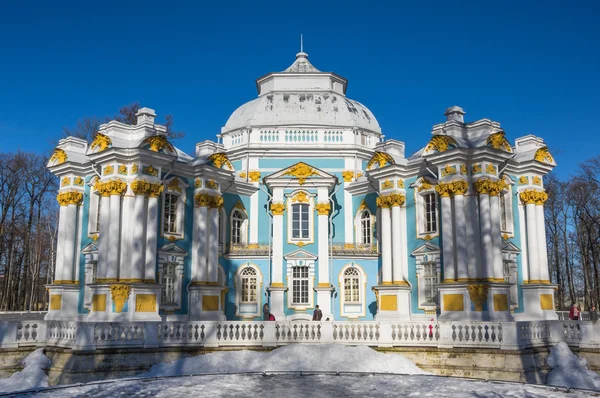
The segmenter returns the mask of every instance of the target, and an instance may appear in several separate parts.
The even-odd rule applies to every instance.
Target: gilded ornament
[[[142,145],[147,145],[149,150],[153,152],[159,152],[166,148],[169,152],[175,152],[174,148],[169,142],[165,136],[155,135],[157,136],[152,136],[147,138],[143,141]]]
[[[501,180],[494,182],[490,182],[489,187],[489,195],[492,196],[498,196],[502,191],[506,189],[507,185],[503,180]]]
[[[434,150],[440,153],[444,152],[450,149],[458,147],[458,145],[454,138],[449,136],[441,135],[433,135],[433,136],[423,152],[427,154]]]
[[[234,208],[242,210],[245,210],[245,208],[242,202],[240,201],[242,200],[237,200],[239,201],[235,204]]]
[[[450,197],[451,195],[450,185],[447,183],[440,183],[436,185],[435,189],[436,191],[442,198],[446,197]]]
[[[315,210],[317,211],[318,215],[328,215],[331,209],[331,207],[330,203],[319,203],[315,205]]]
[[[118,168],[118,173],[121,175],[127,175],[128,173],[127,166],[123,164],[120,164]]]
[[[292,175],[298,179],[300,185],[303,185],[308,177],[316,175],[320,175],[315,169],[308,165],[302,162],[300,162],[293,166],[287,171],[283,175]]]
[[[148,175],[156,177],[158,176],[158,169],[154,168],[152,165],[148,165],[150,166],[142,167],[142,174]]]
[[[389,202],[391,207],[395,207],[397,206],[401,207],[404,206],[405,202],[405,196],[401,194],[391,194],[393,195],[389,195]]]
[[[54,162],[55,165],[59,165],[65,163],[68,159],[68,157],[66,153],[63,149],[57,148],[56,148],[53,154],[50,159],[50,162]]]
[[[529,177],[525,176],[521,176],[519,179],[519,184],[521,185],[525,185],[529,184]]]
[[[397,182],[397,187],[400,188],[405,188],[405,185],[403,180],[401,179],[400,178]]]
[[[494,165],[490,164],[489,163],[486,167],[486,173],[489,174],[496,175],[496,167]]]
[[[83,198],[83,193],[76,191],[69,191],[65,192],[62,192],[57,195],[57,200],[60,206],[77,205],[81,205]]]
[[[481,164],[474,164],[472,167],[472,174],[481,174],[482,172],[482,168]]]
[[[251,182],[259,182],[261,175],[262,174],[258,171],[252,171],[248,173],[248,176]]]
[[[427,190],[433,189],[433,184],[429,181],[427,179],[423,178],[421,183],[419,187],[418,188],[418,192],[421,192]]]
[[[93,236],[91,237],[94,242],[96,242],[98,240],[99,236],[98,234],[93,234],[95,235],[91,235]]]
[[[211,208],[215,208],[219,209],[223,206],[224,200],[221,196],[212,196],[211,199]]]
[[[509,239],[509,235],[505,233],[502,235],[503,240],[507,240]]]
[[[465,181],[460,180],[462,181],[455,181],[448,183],[449,188],[453,195],[465,195],[468,189],[468,183]]]
[[[202,186],[202,180],[200,178],[196,178],[195,181],[195,187],[197,188],[201,188]]]
[[[354,172],[352,171],[343,171],[342,174],[342,176],[345,182],[350,182],[353,180],[354,176]]]
[[[110,138],[107,136],[103,134],[99,133],[97,133],[95,137],[90,146],[90,149],[93,151],[97,149],[96,153],[97,152],[101,152],[107,149],[111,146],[112,146],[112,142]]]
[[[479,194],[489,194],[489,193],[492,188],[492,181],[491,181],[487,179],[480,179],[473,183],[474,190]]]
[[[84,185],[84,181],[82,177],[78,176],[76,177],[75,177],[73,181],[73,185],[78,186],[82,186]]]
[[[365,210],[363,209],[368,209],[368,207],[366,203],[365,199],[363,199],[360,204],[358,208],[358,211]]]
[[[285,205],[282,203],[273,203],[270,205],[270,209],[274,216],[275,215],[283,215],[285,209]]]
[[[177,238],[173,235],[171,235],[166,238],[171,242],[173,242],[177,240]]]
[[[114,284],[110,286],[112,299],[115,304],[115,313],[122,313],[125,303],[129,296],[131,288],[127,285],[121,284]]]
[[[467,169],[466,165],[462,164],[461,166],[460,164],[460,173],[463,175],[467,175]]]
[[[427,234],[420,239],[422,239],[428,241],[432,240],[433,239],[432,235],[428,234]]]
[[[389,180],[385,180],[381,185],[382,190],[385,190],[393,188],[394,186],[393,182]]]
[[[154,184],[149,184],[148,193],[149,197],[152,198],[158,198],[163,191],[164,187],[161,183],[156,183]]]
[[[376,199],[377,206],[381,208],[389,208],[390,206],[390,198],[387,196],[381,196]]]
[[[148,193],[150,184],[150,183],[146,182],[148,181],[136,179],[130,185],[132,190],[135,195],[144,195]]]
[[[444,177],[454,175],[457,173],[456,166],[454,166],[446,165],[441,171],[442,177]]]
[[[112,165],[108,165],[103,168],[103,175],[110,175],[114,173],[114,167]]]
[[[133,164],[131,170],[132,174],[137,174],[139,170],[139,168],[138,164]]]
[[[306,243],[302,241],[299,241],[301,242],[293,243],[294,244],[297,246],[302,248],[303,247],[307,244]]]
[[[538,176],[534,176],[533,179],[533,184],[536,185],[541,185],[541,178]]]
[[[206,194],[200,193],[195,195],[195,200],[196,204],[200,207],[209,207],[211,202],[211,196]]]
[[[180,193],[182,193],[182,188],[180,184],[179,179],[176,177],[169,182],[167,186],[167,190],[172,191],[176,191]]]
[[[234,170],[234,169],[226,154],[224,153],[215,153],[208,158],[208,163],[212,163],[214,167],[219,168],[225,168],[222,166],[226,166],[229,170]]]
[[[61,187],[64,187],[70,185],[70,178],[66,177],[64,177],[61,182]]]
[[[214,180],[210,180],[206,181],[206,188],[213,189],[217,189],[218,185],[217,184]]]
[[[534,159],[539,162],[549,164],[554,166],[555,162],[547,147],[542,147],[536,151],[535,156],[534,154]]]
[[[502,150],[507,152],[512,153],[512,148],[510,144],[506,138],[504,132],[499,132],[490,135],[487,139],[486,144],[491,147],[495,149]]]
[[[136,294],[136,312],[156,312],[156,294]]]
[[[358,179],[363,176],[363,173],[357,173],[356,178],[357,179]]]
[[[125,193],[127,187],[126,183],[122,181],[117,179],[118,180],[112,180],[104,182],[97,181],[94,185],[94,190],[98,192],[101,196],[121,195]]]
[[[548,195],[545,191],[541,191],[532,189],[528,189],[520,193],[519,196],[522,202],[526,205],[530,204],[543,205],[547,199]]]
[[[366,169],[367,170],[371,170],[376,164],[380,168],[382,168],[389,164],[390,165],[396,164],[395,163],[395,162],[391,155],[388,154],[383,152],[375,152],[374,154],[367,164]]]
[[[475,311],[483,311],[484,304],[487,298],[488,292],[488,285],[483,285],[473,284],[467,286],[468,291],[472,302],[474,303]]]
[[[245,172],[240,172],[239,175],[240,178],[245,179],[246,179],[247,175],[247,173]]]
[[[291,198],[292,202],[302,202],[307,203],[309,202],[309,198],[305,192],[301,191],[299,192]]]

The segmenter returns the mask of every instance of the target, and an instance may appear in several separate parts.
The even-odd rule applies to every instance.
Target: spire
[[[291,66],[287,68],[284,72],[306,73],[321,72],[313,66],[308,60],[308,54],[303,51],[303,36],[301,33],[300,38],[300,52],[296,54],[296,60]]]
[[[300,52],[303,53],[303,36],[301,33],[300,37],[301,35],[300,40]]]

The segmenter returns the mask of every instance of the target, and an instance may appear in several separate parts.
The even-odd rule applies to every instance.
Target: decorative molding
[[[156,294],[136,294],[136,305],[135,312],[156,312]]]
[[[142,167],[142,174],[158,177],[158,169],[154,168],[152,165],[148,165],[150,166]]]
[[[114,174],[114,167],[112,165],[108,165],[103,168],[103,175],[110,175]]]
[[[197,188],[201,188],[203,186],[202,181],[200,178],[196,178],[195,181],[195,187]]]
[[[443,135],[433,135],[427,146],[425,147],[424,154],[428,154],[433,151],[437,151],[439,154],[446,151],[458,147],[458,145],[455,139],[449,136]]]
[[[228,157],[225,153],[213,153],[208,159],[207,163],[212,163],[214,167],[221,169],[225,169],[226,168],[222,166],[226,166],[230,171],[234,171],[234,168]],[[241,177],[244,178],[246,177]]]
[[[301,191],[297,193],[297,194],[290,198],[292,203],[301,202],[305,203],[309,203],[309,199],[310,200],[306,193],[307,192]]]
[[[316,175],[320,174],[313,168],[305,163],[301,162],[296,164],[284,173],[284,175],[291,175],[298,179],[300,185],[304,184],[307,178]]]
[[[211,189],[217,190],[216,189],[218,188],[218,184],[213,180],[207,180],[205,184],[206,188]]]
[[[451,175],[455,175],[457,174],[457,170],[456,166],[446,165],[443,169],[442,167],[441,173],[442,177],[451,176]]]
[[[82,187],[84,184],[84,179],[82,177],[78,176],[76,176],[73,181],[73,185]]]
[[[157,136],[152,136],[147,138],[142,142],[141,146],[148,146],[147,149],[153,152],[160,152],[166,148],[170,152],[176,152],[173,146],[168,140],[165,136],[155,135]]]

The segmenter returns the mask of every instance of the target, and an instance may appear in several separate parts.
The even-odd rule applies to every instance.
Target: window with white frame
[[[436,310],[437,304],[437,286],[441,280],[441,269],[440,248],[436,245],[428,242],[415,249],[411,254],[416,260],[417,289],[419,308],[428,311],[432,311]]]
[[[360,245],[372,245],[372,218],[371,214],[368,210],[364,210],[361,214],[360,221]]]
[[[425,301],[431,303],[435,302],[436,292],[435,286],[439,283],[437,268],[437,263],[431,261],[423,263],[423,269],[424,291]]]
[[[499,198],[500,215],[501,231],[503,234],[512,235],[513,233],[513,222],[512,203],[511,188],[508,186],[508,190],[500,193]]]
[[[235,279],[236,311],[236,316],[244,318],[262,317],[261,298],[261,293],[262,277],[258,268],[255,265],[248,263],[240,267],[236,273]]]
[[[312,243],[314,238],[314,196],[307,192],[299,190],[287,195],[286,206],[288,214],[287,224],[288,234],[288,243],[295,244],[301,242],[305,244]]]
[[[165,182],[165,188],[162,197],[162,235],[168,237],[172,236],[178,238],[183,238],[184,232],[185,196],[185,191],[188,186],[185,182],[177,177],[174,177]]]
[[[292,206],[292,239],[297,240],[304,240],[309,239],[309,234],[310,230],[309,223],[310,206],[308,204],[300,203],[293,203]]]
[[[243,244],[243,232],[244,218],[240,210],[236,209],[232,212],[231,221],[231,243],[236,245]]]
[[[360,267],[353,263],[341,269],[340,278],[340,283],[341,289],[340,296],[341,316],[345,317],[354,318],[365,315],[366,313],[365,291],[366,277]]]
[[[347,303],[355,304],[360,302],[360,275],[357,269],[350,267],[344,273],[344,302]]]
[[[171,193],[166,193],[164,196],[164,220],[163,222],[164,232],[170,234],[174,234],[178,233],[177,228],[177,212],[178,196]]]
[[[424,233],[433,233],[437,232],[437,208],[436,197],[435,193],[428,193],[423,196],[424,202],[424,213],[425,217],[424,222]]]
[[[161,300],[161,304],[168,305],[172,305],[176,304],[176,290],[177,278],[176,271],[177,263],[165,263],[162,270],[161,277],[162,291]]]
[[[240,273],[241,295],[241,303],[257,303],[257,289],[258,283],[257,273],[256,269],[251,267],[247,267]]]
[[[511,273],[511,261],[509,260],[504,260],[503,263],[503,273],[504,281],[508,283],[512,281],[510,281]]]
[[[298,305],[309,304],[309,267],[305,266],[295,266],[292,270],[292,305]]]
[[[434,188],[434,184],[424,178],[420,178],[412,185],[415,189],[415,203],[417,223],[417,237],[423,239],[430,239],[439,235],[439,224],[438,197]]]

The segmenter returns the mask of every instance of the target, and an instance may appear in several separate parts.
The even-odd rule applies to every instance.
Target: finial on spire
[[[300,42],[301,46],[300,52],[303,52],[303,35],[301,34]]]

